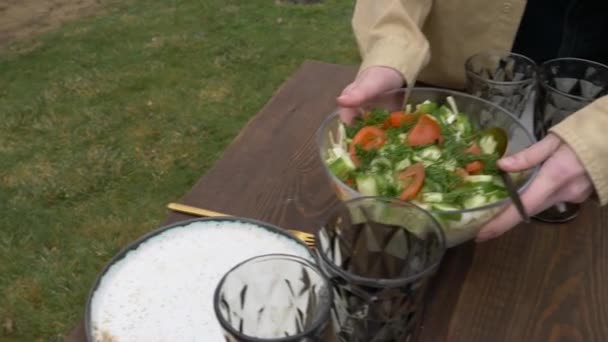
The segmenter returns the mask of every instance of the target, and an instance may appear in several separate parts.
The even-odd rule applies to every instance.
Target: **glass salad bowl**
[[[324,169],[341,201],[364,196],[396,197],[414,203],[430,212],[441,225],[445,234],[447,247],[452,247],[474,238],[482,227],[511,203],[500,177],[490,172],[500,154],[509,155],[523,150],[536,142],[535,137],[512,113],[486,100],[460,92],[436,88],[413,88],[406,106],[403,105],[405,88],[381,94],[355,110],[364,118],[366,123],[343,123],[338,110],[328,116],[317,131],[317,144]],[[511,174],[519,193],[523,192],[539,171],[538,167]],[[475,167],[463,153],[494,154],[494,159],[485,159],[487,174]],[[432,143],[419,136],[420,132],[429,132],[429,125],[415,128],[424,120],[437,128],[442,135]],[[461,151],[456,155],[454,146],[465,146],[461,144],[477,145],[477,152]],[[456,179],[457,188],[438,185],[437,179]],[[374,126],[378,128],[368,129],[366,138],[362,140],[356,137],[363,127]],[[488,144],[484,137],[499,129],[503,139],[490,137]],[[373,131],[384,130],[382,143],[369,131]],[[416,189],[416,179],[420,179],[412,169],[425,169]],[[400,135],[388,133],[393,126],[405,130]],[[414,121],[402,120],[409,115],[414,115]],[[371,157],[363,149],[375,152]],[[456,160],[462,161],[462,165],[456,164]],[[407,147],[397,146],[401,143]]]

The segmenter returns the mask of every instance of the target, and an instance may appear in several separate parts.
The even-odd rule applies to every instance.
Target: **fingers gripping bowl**
[[[317,143],[324,168],[339,198],[346,200],[362,196],[376,196],[395,197],[410,201],[430,211],[441,224],[445,234],[447,246],[452,247],[474,238],[481,228],[501,211],[511,202],[504,185],[497,173],[496,162],[502,154],[509,155],[523,150],[536,142],[535,138],[519,119],[504,109],[485,100],[460,92],[431,88],[413,88],[408,105],[403,108],[404,88],[382,94],[357,109],[361,118],[345,125],[340,118],[338,111],[326,118],[317,132]],[[520,193],[529,185],[538,171],[537,167],[533,169],[511,174]],[[498,129],[503,134],[495,134]]]

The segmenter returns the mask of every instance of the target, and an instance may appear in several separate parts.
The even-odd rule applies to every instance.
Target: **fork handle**
[[[207,217],[227,217],[231,215],[229,215],[218,212],[213,211],[195,207],[177,203],[168,203],[167,208],[174,211],[188,214],[193,215]],[[314,242],[307,241],[307,239],[314,239],[314,235],[312,234],[296,230],[291,230],[290,228],[289,232],[295,235],[298,239],[302,241],[306,244],[314,247]]]
[[[175,211],[193,215],[209,217],[225,217],[230,215],[225,214],[218,212],[213,211],[195,207],[177,203],[169,203],[167,206],[168,209]]]

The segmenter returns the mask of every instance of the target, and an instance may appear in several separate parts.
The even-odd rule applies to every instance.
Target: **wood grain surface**
[[[471,242],[449,250],[435,278],[418,336],[418,341],[608,341],[608,241],[608,211],[588,202],[576,220],[562,225],[551,225],[535,222],[517,227],[500,238],[478,245]],[[295,228],[311,232],[316,230],[323,215],[337,201],[322,170],[315,143],[315,133],[323,118],[335,109],[335,99],[341,90],[355,76],[356,68],[311,61],[307,61],[277,92],[267,104],[247,125],[215,164],[181,200],[168,198],[167,202],[178,200],[183,203],[235,215],[259,219],[287,228]],[[80,321],[66,341],[85,341],[83,326]],[[190,218],[184,214],[169,213],[164,224]]]

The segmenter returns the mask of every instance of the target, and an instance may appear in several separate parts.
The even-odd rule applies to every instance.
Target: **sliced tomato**
[[[413,199],[418,193],[422,187],[425,177],[425,171],[423,163],[417,163],[407,168],[398,175],[399,180],[404,184],[404,189],[399,198],[402,200],[406,200]]]
[[[467,176],[468,176],[468,172],[465,169],[461,168],[457,168],[455,171],[456,174],[463,178]]]
[[[345,180],[345,184],[349,186],[354,186],[355,184],[355,179],[352,177],[350,177]]]
[[[474,161],[469,163],[465,166],[465,170],[470,174],[476,174],[482,171],[483,167],[483,163],[480,161]]]
[[[402,126],[405,125],[413,123],[416,121],[416,115],[412,114],[406,114],[402,112],[397,111],[399,112],[394,112],[390,114],[384,123],[384,128],[388,128],[390,127],[397,128]]]
[[[469,163],[465,166],[465,170],[470,174],[476,174],[482,171],[484,166],[482,162],[480,161],[474,161]],[[465,149],[465,153],[478,155],[482,153],[482,152],[480,148],[477,144],[472,144],[466,151]]]
[[[480,148],[477,144],[472,144],[466,151],[465,149],[465,153],[471,154],[475,154],[477,155],[482,153],[480,152],[482,152]]]
[[[439,140],[441,136],[441,129],[438,123],[432,118],[428,115],[423,115],[412,129],[408,135],[408,142],[410,146],[417,146],[429,144],[433,143]]]
[[[356,153],[356,145],[362,146],[361,147],[366,150],[369,150],[373,148],[379,148],[383,146],[386,141],[386,137],[385,132],[381,129],[377,127],[373,126],[365,126],[358,131],[353,138],[352,142],[349,148],[349,151],[351,158],[356,165],[360,165]]]

